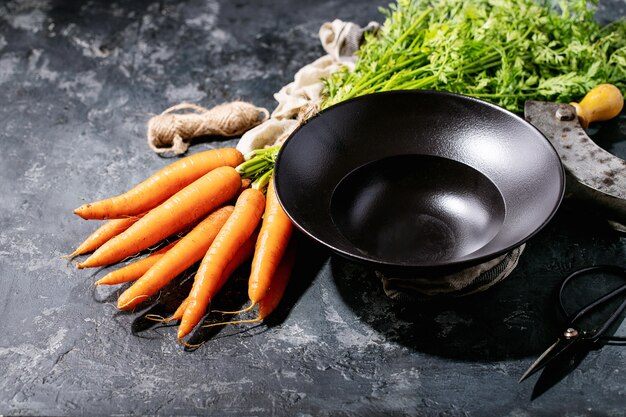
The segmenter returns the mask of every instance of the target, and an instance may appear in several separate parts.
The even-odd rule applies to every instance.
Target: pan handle
[[[611,119],[619,114],[623,108],[624,102],[622,94],[618,88],[611,84],[600,84],[589,91],[579,103],[573,102],[569,104],[575,107],[581,126],[586,129],[590,123],[597,121],[603,121]]]

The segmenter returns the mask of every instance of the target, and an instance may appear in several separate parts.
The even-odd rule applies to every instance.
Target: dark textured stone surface
[[[334,415],[464,415],[477,416],[624,415],[626,387],[626,358],[623,348],[611,346],[590,353],[578,368],[548,392],[531,402],[534,379],[518,385],[517,379],[543,349],[549,345],[559,329],[553,295],[560,279],[574,268],[595,263],[625,264],[626,238],[608,230],[592,211],[566,203],[545,230],[530,241],[515,273],[491,290],[468,298],[407,306],[387,301],[372,272],[333,256],[310,242],[306,242],[285,302],[268,325],[230,327],[208,336],[207,344],[194,351],[185,350],[175,339],[175,327],[147,326],[141,312],[118,313],[113,304],[119,288],[94,289],[93,282],[106,271],[76,270],[63,256],[96,227],[70,213],[81,203],[119,193],[170,161],[154,156],[145,143],[145,125],[150,115],[184,99],[208,106],[239,98],[273,109],[273,93],[290,81],[298,68],[323,54],[316,32],[323,22],[338,18],[363,24],[380,18],[377,1],[212,1],[208,0],[111,2],[103,1],[25,0],[0,3],[0,145],[0,316],[0,414],[9,415]],[[601,2],[602,20],[624,12],[624,1]],[[154,305],[171,307],[185,284],[175,284]],[[242,299],[243,271],[223,294]],[[206,141],[192,147],[192,152],[237,143],[232,141]]]

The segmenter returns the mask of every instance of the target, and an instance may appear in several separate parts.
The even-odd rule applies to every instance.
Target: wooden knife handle
[[[580,124],[583,128],[587,128],[590,123],[597,121],[605,121],[617,116],[622,110],[624,103],[624,99],[619,89],[611,84],[600,84],[589,91],[579,103],[572,102],[571,105],[575,107]]]

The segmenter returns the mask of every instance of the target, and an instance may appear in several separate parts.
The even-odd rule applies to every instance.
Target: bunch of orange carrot
[[[293,225],[278,202],[271,178],[251,187],[250,179],[244,179],[237,168],[245,165],[245,158],[237,149],[222,148],[202,152],[180,159],[152,175],[147,179],[121,195],[81,206],[73,212],[84,219],[107,220],[84,241],[69,257],[91,253],[88,258],[77,264],[78,268],[98,267],[114,264],[176,238],[161,249],[109,273],[95,283],[99,285],[112,285],[134,281],[118,298],[118,309],[132,309],[148,299],[196,263],[200,261],[189,295],[168,320],[180,321],[177,336],[180,341],[197,327],[209,309],[211,301],[237,268],[251,259],[250,276],[248,282],[249,309],[258,306],[258,317],[250,321],[261,321],[275,309],[283,295],[294,264],[295,251],[291,237]]]

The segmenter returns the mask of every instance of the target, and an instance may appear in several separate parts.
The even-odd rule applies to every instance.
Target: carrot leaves
[[[626,20],[622,19],[604,26],[594,20],[598,1],[562,0],[558,3],[533,0],[399,0],[381,11],[386,19],[378,33],[366,35],[366,41],[359,51],[354,70],[341,69],[325,80],[325,99],[321,107],[325,108],[349,98],[373,92],[404,89],[429,89],[450,91],[485,99],[513,111],[521,111],[525,100],[542,100],[568,102],[579,98],[596,85],[609,82],[621,89],[626,88]]]
[[[250,152],[244,156],[244,162],[236,167],[236,171],[240,174],[243,179],[248,179],[252,180],[252,188],[260,190],[264,190],[268,184],[273,174],[274,165],[280,149],[280,144],[272,147],[262,149],[258,149]]]

